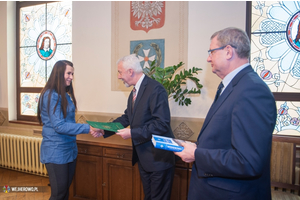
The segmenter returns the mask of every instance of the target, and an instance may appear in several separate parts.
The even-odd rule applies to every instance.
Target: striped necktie
[[[133,92],[132,103],[132,109],[133,111],[135,101],[136,99],[136,90],[134,86],[132,92]]]

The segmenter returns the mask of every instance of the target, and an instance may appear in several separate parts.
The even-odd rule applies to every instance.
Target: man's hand
[[[197,147],[195,143],[185,142],[183,142],[182,145],[184,147],[183,151],[179,152],[174,152],[174,154],[180,157],[181,157],[182,160],[187,163],[191,163],[191,162],[195,161],[195,157],[194,154]]]
[[[122,138],[126,140],[127,139],[131,138],[131,129],[129,128],[126,128],[118,130],[118,132],[116,132],[116,135],[118,135],[122,137]]]

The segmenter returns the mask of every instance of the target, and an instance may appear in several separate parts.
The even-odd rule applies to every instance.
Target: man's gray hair
[[[231,27],[227,28],[226,28],[215,33],[211,36],[211,39],[217,37],[217,40],[220,46],[220,47],[228,45],[235,47],[237,54],[239,58],[249,58],[250,56],[250,41],[248,36],[245,31],[242,30],[237,28]]]
[[[143,72],[143,70],[140,63],[139,59],[137,58],[135,54],[130,54],[132,55],[125,56],[121,58],[117,61],[117,65],[121,62],[122,62],[122,66],[126,69],[134,69],[132,70],[138,73]]]

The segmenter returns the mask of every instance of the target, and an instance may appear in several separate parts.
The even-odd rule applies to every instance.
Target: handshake
[[[90,127],[90,131],[89,132],[92,136],[96,138],[99,137],[103,136],[104,134],[104,130],[102,129],[95,128],[91,126]]]

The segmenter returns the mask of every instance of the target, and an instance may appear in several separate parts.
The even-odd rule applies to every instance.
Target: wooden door
[[[103,160],[103,200],[118,200],[122,199],[131,200],[140,200],[140,188],[141,182],[137,165],[133,166],[131,161],[119,159],[108,158],[104,157]]]
[[[78,154],[77,161],[76,170],[72,185],[71,184],[69,199],[76,200],[92,199],[96,199],[101,200],[102,198],[102,157],[93,156],[82,154]]]
[[[187,199],[187,195],[188,187],[187,189],[188,181],[188,169],[180,168],[176,167],[175,170],[174,178],[172,187],[171,198],[169,199],[174,200],[185,200]]]

